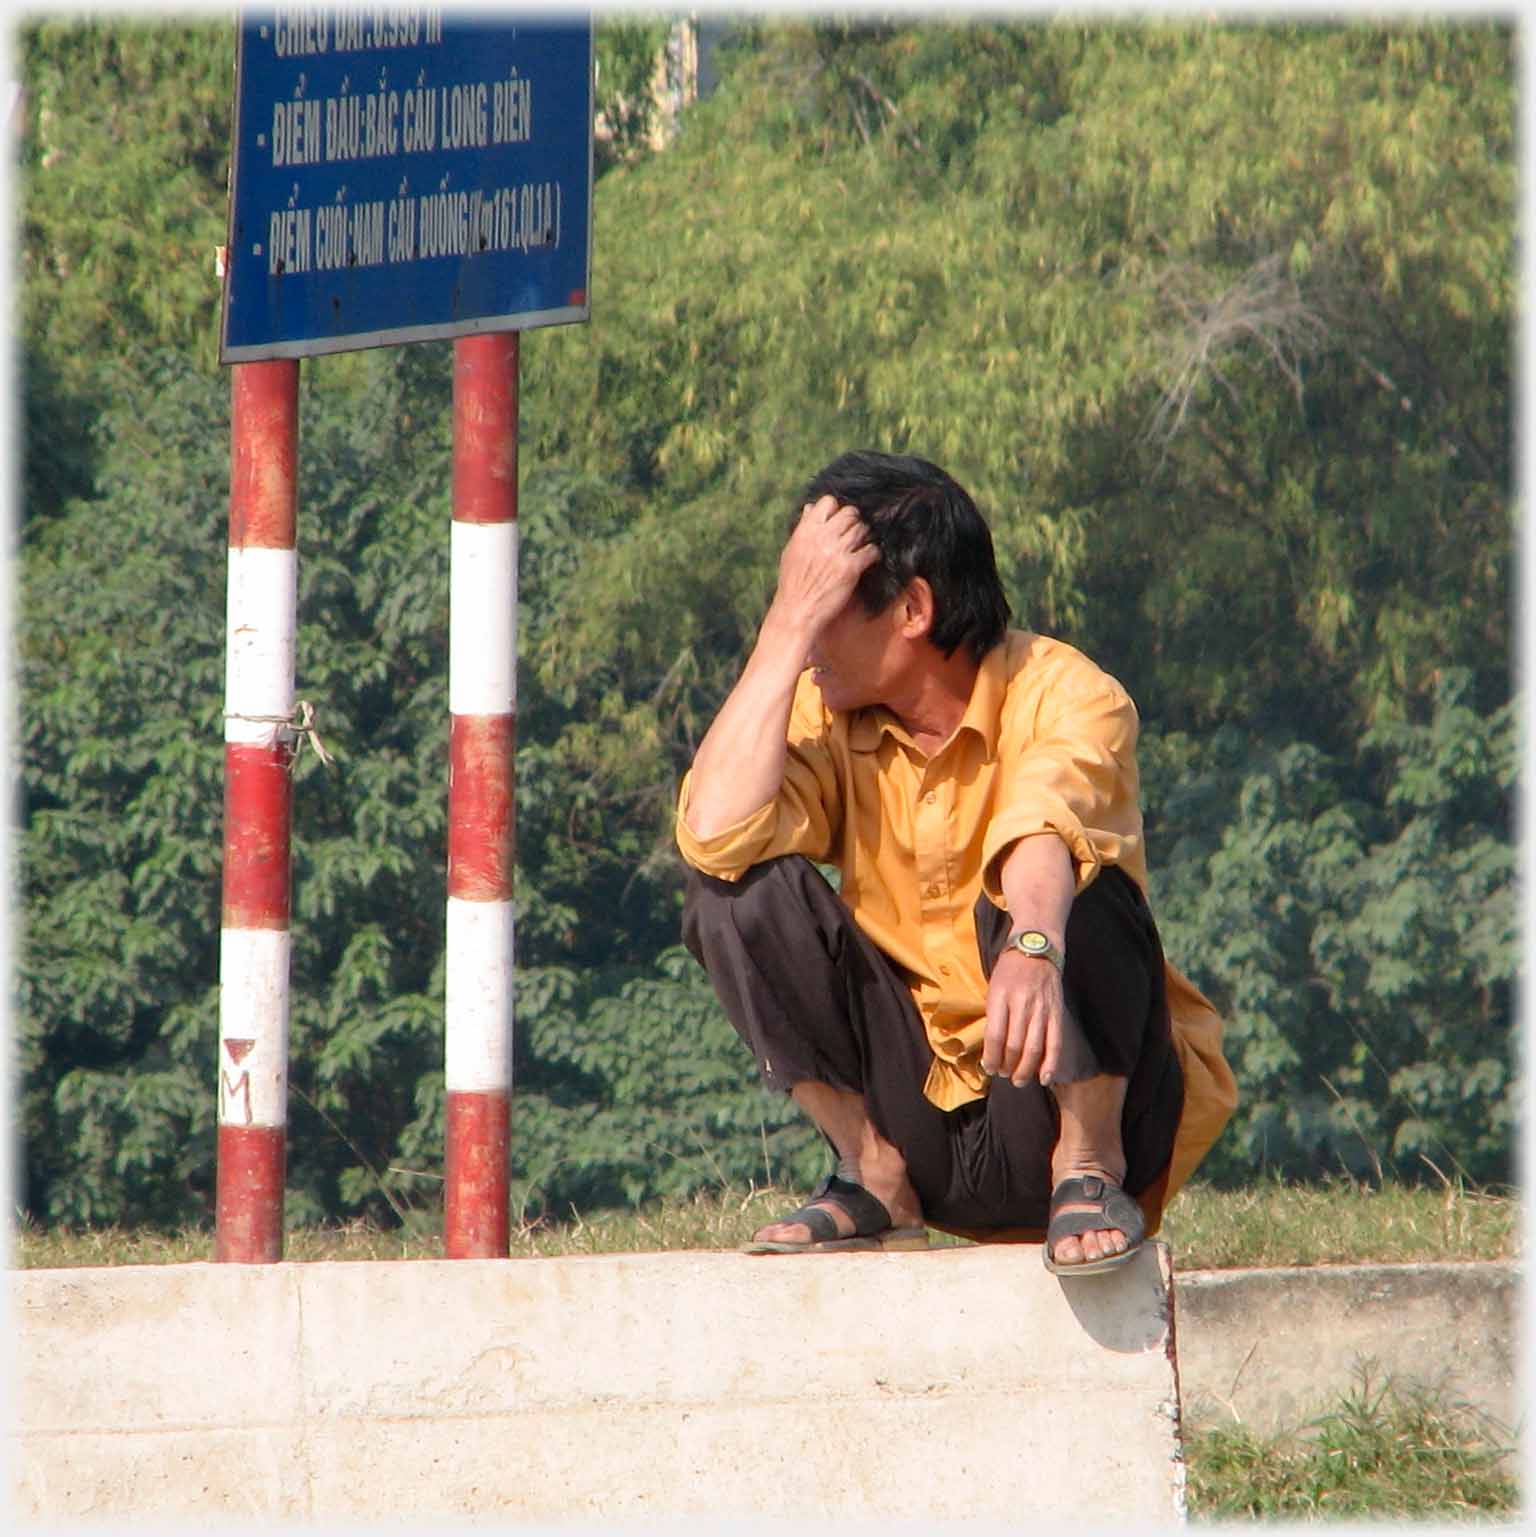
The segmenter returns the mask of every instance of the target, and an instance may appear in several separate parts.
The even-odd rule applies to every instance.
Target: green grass
[[[1183,1190],[1168,1207],[1159,1236],[1170,1244],[1178,1270],[1354,1263],[1393,1263],[1511,1259],[1519,1256],[1518,1201],[1511,1195],[1482,1192],[1449,1182],[1440,1187],[1368,1186],[1344,1180],[1304,1186],[1265,1180],[1238,1191],[1221,1191],[1196,1183]],[[513,1257],[549,1257],[591,1253],[734,1248],[767,1222],[799,1203],[805,1193],[755,1187],[744,1190],[711,1190],[638,1208],[529,1220],[514,1226],[509,1249]],[[25,1268],[180,1263],[212,1259],[213,1238],[208,1230],[45,1229],[23,1221],[14,1235],[12,1265]],[[388,1230],[364,1223],[288,1231],[284,1258],[294,1261],[441,1259],[440,1217],[425,1211],[408,1213],[405,1225]],[[934,1233],[935,1244],[965,1242]]]
[[[1188,1513],[1193,1520],[1222,1521],[1265,1519],[1304,1521],[1410,1518],[1435,1521],[1498,1520],[1519,1512],[1519,1489],[1512,1472],[1514,1437],[1476,1410],[1421,1385],[1403,1386],[1362,1366],[1355,1386],[1333,1409],[1298,1428],[1265,1437],[1241,1426],[1199,1431],[1185,1436]]]
[[[1520,1254],[1519,1199],[1514,1194],[1479,1191],[1452,1180],[1433,1187],[1375,1186],[1340,1179],[1312,1185],[1297,1185],[1266,1179],[1238,1191],[1219,1191],[1195,1182],[1181,1191],[1166,1211],[1160,1236],[1170,1244],[1178,1270],[1333,1264],[1441,1262],[1514,1259]]]

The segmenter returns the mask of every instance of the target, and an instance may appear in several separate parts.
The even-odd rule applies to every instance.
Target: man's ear
[[[934,598],[932,590],[926,579],[919,576],[913,578],[898,601],[902,604],[902,615],[901,632],[905,637],[915,640],[924,637],[931,631],[934,621]]]

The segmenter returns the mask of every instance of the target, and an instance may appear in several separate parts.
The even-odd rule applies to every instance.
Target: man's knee
[[[691,870],[684,897],[683,940],[697,958],[711,936],[726,931],[749,948],[760,938],[782,935],[788,915],[800,908],[809,915],[807,877],[826,885],[813,864],[802,856],[789,854],[753,865],[736,881],[724,880]]]

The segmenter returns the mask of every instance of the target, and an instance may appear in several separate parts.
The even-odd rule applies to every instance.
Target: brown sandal
[[[927,1248],[929,1235],[925,1226],[895,1228],[886,1205],[862,1186],[830,1174],[815,1188],[809,1202],[778,1221],[803,1223],[812,1236],[806,1241],[754,1240],[740,1247],[747,1254],[830,1252],[836,1251]],[[833,1217],[824,1207],[829,1204],[845,1212],[854,1222],[853,1234],[841,1235]]]
[[[1145,1241],[1145,1219],[1139,1206],[1119,1185],[1094,1175],[1085,1175],[1063,1179],[1053,1191],[1047,1236],[1042,1252],[1045,1269],[1057,1275],[1083,1275],[1103,1272],[1129,1262]],[[1059,1264],[1053,1258],[1053,1245],[1062,1238],[1115,1229],[1123,1232],[1129,1242],[1126,1250],[1097,1260]],[[1098,1210],[1068,1212],[1062,1209],[1074,1205],[1092,1205]]]

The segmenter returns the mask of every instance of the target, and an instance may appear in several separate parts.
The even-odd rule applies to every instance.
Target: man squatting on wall
[[[676,839],[691,871],[683,931],[770,1088],[787,1091],[827,1137],[837,1164],[806,1205],[760,1230],[746,1249],[756,1254],[924,1245],[931,1226],[985,1241],[1042,1241],[1046,1266],[1061,1275],[1086,1274],[1128,1261],[1219,1133],[1237,1101],[1213,1006],[1165,960],[1150,911],[1135,751],[1138,715],[1121,685],[1068,644],[1010,628],[990,533],[967,492],[924,459],[856,451],[839,457],[808,484],[779,564],[777,588],[744,671],[706,734],[680,790]],[[815,866],[841,872],[837,892]]]

